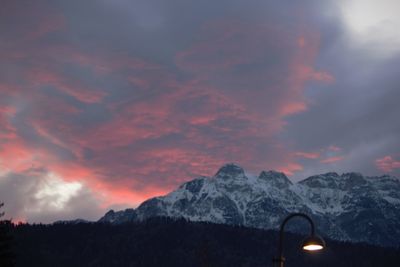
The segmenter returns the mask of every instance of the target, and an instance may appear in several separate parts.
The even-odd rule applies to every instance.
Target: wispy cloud
[[[367,156],[355,152],[360,137],[367,141],[392,140],[389,135],[398,132],[396,92],[385,88],[395,88],[397,61],[383,65],[363,64],[363,72],[353,65],[364,57],[354,54],[343,43],[343,29],[338,28],[340,17],[322,17],[327,8],[313,1],[302,4],[255,2],[250,4],[239,1],[219,1],[210,5],[198,2],[184,5],[178,0],[165,4],[160,1],[117,1],[112,2],[46,1],[26,5],[19,1],[7,1],[3,4],[4,16],[0,16],[0,31],[4,41],[0,45],[0,179],[7,193],[4,202],[12,202],[26,192],[34,198],[48,186],[81,185],[64,203],[62,209],[50,211],[51,197],[44,197],[41,205],[24,214],[25,201],[10,206],[10,215],[33,221],[76,216],[85,212],[77,206],[81,198],[96,207],[92,217],[98,216],[108,207],[135,206],[148,197],[163,194],[194,175],[212,175],[221,164],[228,162],[237,162],[250,171],[257,172],[263,169],[276,169],[291,175],[301,176],[311,170],[325,170],[333,166],[343,170],[359,156],[363,159]],[[373,151],[366,161],[370,166],[379,155],[393,155],[397,152],[382,152],[397,146],[384,145]],[[386,131],[368,130],[370,120]],[[385,74],[385,81],[379,81],[372,66]],[[11,186],[13,177],[21,183],[21,192]],[[40,212],[51,212],[41,219]],[[35,183],[27,182],[30,175]],[[337,12],[329,6],[329,12]]]

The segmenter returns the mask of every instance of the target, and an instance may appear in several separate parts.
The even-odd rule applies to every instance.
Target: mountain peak
[[[292,185],[292,183],[283,172],[279,172],[271,170],[269,171],[262,171],[259,176],[258,178],[279,187]]]
[[[336,172],[328,172],[324,174],[321,175],[325,176],[334,177],[339,177],[339,174]]]
[[[340,177],[336,172],[328,172],[328,173],[316,175],[311,176],[299,182],[300,184],[305,185],[312,188],[337,188]]]
[[[221,167],[215,175],[215,178],[229,179],[231,178],[240,177],[244,177],[245,175],[243,168],[233,163],[228,163]]]
[[[111,216],[116,212],[112,209],[111,209],[105,214],[107,216]]]
[[[361,173],[355,172],[348,172],[350,173],[346,173],[342,174],[341,179],[341,186],[342,188],[347,190],[352,188],[355,186],[360,186],[368,184],[366,179]]]
[[[358,172],[346,172],[348,173],[343,173],[342,175],[343,177],[356,178],[360,178],[364,176],[360,173]]]

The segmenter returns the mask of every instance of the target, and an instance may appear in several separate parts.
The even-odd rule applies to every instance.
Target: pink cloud
[[[338,152],[342,150],[340,147],[333,145],[329,146],[328,149],[329,151]]]
[[[57,14],[53,13],[53,15],[49,16],[44,16],[40,18],[37,20],[37,24],[35,26],[35,30],[33,30],[27,34],[27,38],[30,39],[37,39],[49,33],[57,31],[64,29],[66,24],[65,19],[61,14]]]
[[[5,83],[5,84],[0,83],[0,95],[3,94],[5,96],[12,96],[18,93],[22,90],[20,86],[13,84],[9,84]]]
[[[332,76],[326,72],[315,70],[312,66],[317,53],[319,40],[314,34],[304,33],[301,37],[302,46],[298,45],[298,34],[289,32],[277,26],[261,25],[240,22],[233,20],[223,20],[207,23],[199,34],[200,41],[185,51],[178,53],[176,62],[183,70],[192,72],[203,82],[207,83],[215,79],[224,79],[231,82],[236,87],[244,87],[239,90],[228,90],[231,97],[242,102],[253,102],[252,109],[258,109],[257,113],[262,110],[271,116],[277,116],[279,121],[285,116],[306,110],[308,104],[303,95],[305,83],[311,81],[329,82],[333,80]],[[245,65],[250,65],[258,64],[259,68],[250,72],[244,72],[238,75],[234,72],[235,68]],[[270,69],[269,62],[271,53],[274,55],[274,69]],[[254,88],[252,94],[247,94],[246,87]],[[291,51],[286,54],[282,51]],[[272,97],[275,101],[269,101]],[[263,103],[259,102],[264,99]]]
[[[74,97],[80,101],[87,103],[99,103],[106,94],[103,92],[90,88],[82,83],[83,82],[69,80],[54,71],[46,70],[35,69],[30,71],[28,75],[29,79],[35,86],[39,87],[48,85],[52,85],[56,88]]]
[[[375,164],[379,170],[381,170],[385,172],[391,172],[396,169],[399,169],[400,167],[400,161],[393,159],[392,156],[388,155],[389,156],[384,156],[383,158],[377,159],[375,160]]]
[[[302,102],[289,102],[285,104],[280,108],[280,114],[283,116],[289,115],[301,112],[306,110],[307,108],[307,107],[306,103]]]
[[[329,157],[320,161],[322,163],[334,163],[342,160],[345,158],[342,156],[336,156],[332,157]]]
[[[320,153],[312,152],[294,152],[293,155],[297,157],[300,157],[310,159],[316,159],[320,157]]]
[[[1,3],[4,11],[2,15],[2,23],[6,23],[6,25],[12,25],[12,29],[13,33],[18,33],[17,36],[11,34],[13,38],[26,42],[35,42],[47,34],[65,29],[66,25],[66,21],[61,11],[45,1],[35,1],[35,3],[22,3],[15,1],[10,1],[5,0]]]
[[[0,144],[6,141],[7,140],[14,139],[16,136],[16,130],[11,124],[8,119],[14,116],[16,111],[14,107],[10,106],[0,106]]]
[[[295,163],[289,163],[284,166],[275,168],[277,169],[277,170],[282,172],[289,176],[293,175],[295,172],[303,170],[303,166],[301,164]]]

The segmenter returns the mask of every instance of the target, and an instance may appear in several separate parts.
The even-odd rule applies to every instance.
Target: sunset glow
[[[0,14],[0,202],[6,202],[4,209],[8,217],[30,222],[44,222],[79,217],[95,220],[110,208],[135,207],[148,198],[165,194],[184,182],[201,175],[211,176],[225,163],[234,162],[255,173],[270,169],[285,172],[294,181],[304,178],[311,173],[358,171],[369,175],[385,173],[400,175],[399,141],[399,54],[398,17],[393,13],[398,4],[388,0],[386,5],[372,1],[327,1],[324,5],[317,1],[293,4],[262,2],[244,3],[225,1],[185,4],[174,0],[166,4],[161,1],[50,1],[42,0],[29,2],[4,0]],[[380,43],[384,43],[391,58],[378,56],[382,54]],[[380,29],[377,34],[369,34],[376,26]]]

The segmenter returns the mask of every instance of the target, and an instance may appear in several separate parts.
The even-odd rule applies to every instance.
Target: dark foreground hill
[[[277,232],[218,224],[193,222],[163,218],[154,218],[140,223],[134,223],[114,225],[97,223],[86,223],[70,224],[64,223],[49,225],[17,225],[12,230],[17,266],[38,266],[42,267],[73,266],[94,266],[98,267],[105,266],[143,266],[147,267],[158,266],[186,266],[190,267],[205,266],[250,266],[254,267],[271,266],[271,258],[275,254],[277,241]],[[303,237],[287,233],[285,243],[286,266],[307,267],[317,266],[334,267],[358,266],[362,267],[377,266],[400,266],[400,250],[384,248],[363,244],[354,244],[327,240],[328,248],[323,252],[312,254],[303,253],[299,249],[299,245]]]

